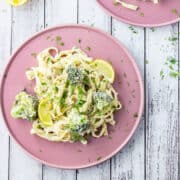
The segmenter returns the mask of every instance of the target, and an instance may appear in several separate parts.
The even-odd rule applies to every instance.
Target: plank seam
[[[178,121],[178,180],[180,177],[180,169],[179,171],[180,165],[180,140],[179,142],[180,138],[180,131],[179,133],[180,129],[180,122]],[[178,23],[178,69],[180,72],[180,23]],[[180,116],[180,112],[179,109],[180,111],[179,105],[180,107],[180,84],[178,79],[178,90],[179,88],[178,95],[178,119],[179,121]]]
[[[12,43],[13,29],[13,9],[11,6],[11,22],[10,27],[11,25],[10,30],[11,30],[10,35],[10,54],[12,54]],[[9,135],[8,140],[8,180],[10,180],[10,155],[11,145],[10,147],[11,143],[11,140]]]
[[[145,96],[144,101],[144,180],[146,180],[146,161],[147,163],[146,154],[146,137],[147,139],[146,132],[146,124],[147,126],[146,121],[148,116],[147,109],[147,102],[146,91],[147,93],[146,88],[147,87],[146,80],[146,62],[145,64],[146,60],[146,40],[147,42],[146,35],[147,35],[146,32],[146,28],[144,28],[144,98]]]

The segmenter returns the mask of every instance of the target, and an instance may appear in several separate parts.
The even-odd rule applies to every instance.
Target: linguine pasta
[[[108,135],[108,124],[115,125],[115,122],[113,116],[114,111],[120,109],[121,105],[117,97],[117,93],[114,89],[111,82],[102,74],[93,68],[93,59],[85,54],[81,49],[73,48],[70,50],[58,52],[57,48],[51,47],[44,50],[37,55],[38,66],[32,68],[26,72],[27,78],[30,80],[35,80],[35,86],[34,90],[40,105],[41,102],[46,102],[46,108],[44,112],[39,109],[38,110],[39,117],[33,122],[31,133],[51,141],[72,142],[80,141],[85,144],[87,143],[87,135],[92,136],[97,138]],[[41,113],[44,113],[45,120],[43,121],[40,119]],[[46,117],[50,117],[50,121],[48,125],[46,123]],[[52,56],[52,51],[55,51],[55,56]]]

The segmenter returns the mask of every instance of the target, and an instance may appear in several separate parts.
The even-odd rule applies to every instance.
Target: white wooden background
[[[104,13],[94,0],[32,0],[27,4],[21,7],[13,8],[4,3],[4,0],[0,0],[0,72],[1,72],[10,55],[18,46],[35,33],[45,28],[66,23],[77,23],[90,25],[101,29],[111,34],[124,44],[129,50],[134,57],[140,69],[144,79],[145,93],[145,107],[143,116],[140,125],[135,134],[126,147],[122,150],[114,157],[104,163],[94,167],[80,170],[64,170],[52,168],[42,164],[32,159],[23,152],[9,137],[3,123],[3,118],[0,119],[0,180],[145,180],[177,180],[180,178],[178,170],[178,153],[180,153],[179,132],[180,125],[179,122],[179,113],[180,91],[178,79],[174,79],[167,76],[163,81],[160,77],[159,73],[164,67],[164,62],[168,56],[179,58],[180,49],[179,36],[180,27],[178,23],[153,30],[149,28],[134,27],[138,33],[134,33],[129,29],[129,25],[119,22]],[[166,39],[171,36],[178,37],[178,41],[176,41],[174,45]]]

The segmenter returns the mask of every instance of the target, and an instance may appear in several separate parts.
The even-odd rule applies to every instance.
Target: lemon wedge
[[[13,6],[19,6],[27,2],[27,0],[5,0],[7,3],[12,5]]]
[[[97,71],[98,72],[104,75],[106,79],[107,79],[112,83],[113,83],[115,75],[114,70],[111,64],[104,60],[100,59],[97,59],[93,61],[91,65],[91,67]]]
[[[52,105],[48,99],[42,99],[39,104],[38,108],[38,112],[39,118],[42,123],[47,126],[49,126],[53,124],[51,115],[50,110],[52,109]]]

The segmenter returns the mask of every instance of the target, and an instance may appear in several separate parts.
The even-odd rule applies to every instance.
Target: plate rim
[[[109,15],[119,21],[130,25],[133,25],[141,27],[145,27],[149,28],[154,27],[160,27],[173,24],[178,22],[180,21],[180,17],[176,17],[178,18],[165,22],[161,23],[154,23],[150,24],[140,23],[133,22],[129,20],[127,20],[123,18],[116,15],[109,11],[108,10],[99,0],[96,0],[98,5]]]
[[[87,25],[77,24],[66,24],[62,25],[54,26],[47,28],[37,33],[36,33],[22,43],[12,54],[8,59],[9,59],[2,72],[2,75],[0,83],[0,103],[2,118],[8,133],[9,133],[9,136],[13,139],[15,143],[19,145],[24,152],[34,159],[41,163],[52,167],[64,169],[81,169],[86,168],[97,165],[109,159],[115,155],[121,150],[122,150],[129,141],[135,132],[140,122],[144,109],[144,83],[143,83],[140,71],[134,59],[130,54],[126,47],[119,41],[108,33],[103,31],[98,28],[95,28]],[[131,62],[136,73],[139,81],[140,89],[140,97],[139,116],[138,116],[134,125],[129,134],[122,144],[119,146],[107,156],[103,157],[101,160],[92,162],[84,165],[72,166],[66,166],[50,163],[44,160],[37,157],[29,152],[28,148],[27,148],[19,141],[13,136],[13,133],[8,126],[7,119],[4,111],[3,98],[4,90],[3,92],[4,81],[5,81],[8,70],[12,63],[14,58],[21,50],[24,46],[37,37],[42,34],[52,30],[64,28],[72,28],[72,27],[76,28],[80,28],[92,30],[105,36],[112,41],[122,48],[122,49],[128,57]]]

